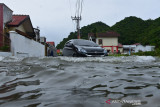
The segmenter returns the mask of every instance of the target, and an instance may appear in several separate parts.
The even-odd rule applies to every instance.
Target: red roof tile
[[[24,21],[26,21],[24,20],[30,16],[27,15],[13,15],[12,18],[12,22],[9,23],[8,26],[18,26]]]
[[[50,43],[49,44],[54,46],[54,42],[48,42],[46,43]]]
[[[98,33],[98,37],[117,37],[121,35],[115,32],[107,32],[105,33]]]
[[[136,43],[131,45],[137,45],[135,46],[140,45],[142,45],[140,43]]]

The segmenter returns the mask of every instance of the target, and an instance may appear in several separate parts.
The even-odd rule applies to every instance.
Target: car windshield
[[[74,43],[73,41],[74,45],[83,46],[89,46],[94,47],[98,47],[100,46],[95,43],[91,41],[87,40],[74,40]]]

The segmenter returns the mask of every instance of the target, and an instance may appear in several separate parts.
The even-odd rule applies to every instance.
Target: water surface
[[[135,56],[130,56],[128,57],[105,57],[99,58],[95,57],[91,58],[75,58],[71,57],[41,58],[27,58],[5,57],[0,57],[0,107],[132,107],[132,104],[124,103],[113,103],[109,104],[104,101],[109,100],[140,100],[143,107],[160,107],[160,59],[155,57]]]

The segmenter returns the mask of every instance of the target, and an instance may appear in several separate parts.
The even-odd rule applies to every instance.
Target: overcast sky
[[[31,20],[34,27],[35,27],[39,26],[41,31],[41,36],[45,36],[47,39],[47,41],[53,41],[57,44],[69,35],[69,33],[75,31],[75,24],[71,19],[71,15],[74,16],[75,14],[75,6],[76,0],[0,0],[0,3],[4,3],[5,4],[11,9],[14,11],[13,14],[19,14],[30,15]],[[125,17],[134,16],[141,18],[145,20],[150,19],[154,19],[160,17],[160,11],[159,7],[160,3],[160,0],[84,0],[82,16],[81,27],[85,26],[92,23],[99,21],[101,21],[105,23],[110,26],[114,25],[117,22],[125,18]]]

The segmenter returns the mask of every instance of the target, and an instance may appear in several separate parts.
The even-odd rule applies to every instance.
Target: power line
[[[83,4],[83,0],[81,2],[81,8],[80,17],[82,14]]]
[[[72,9],[71,0],[69,0],[69,2],[70,14],[72,17]],[[72,19],[72,25],[73,23],[72,28],[72,29],[76,30],[76,26],[74,22],[73,21]]]

